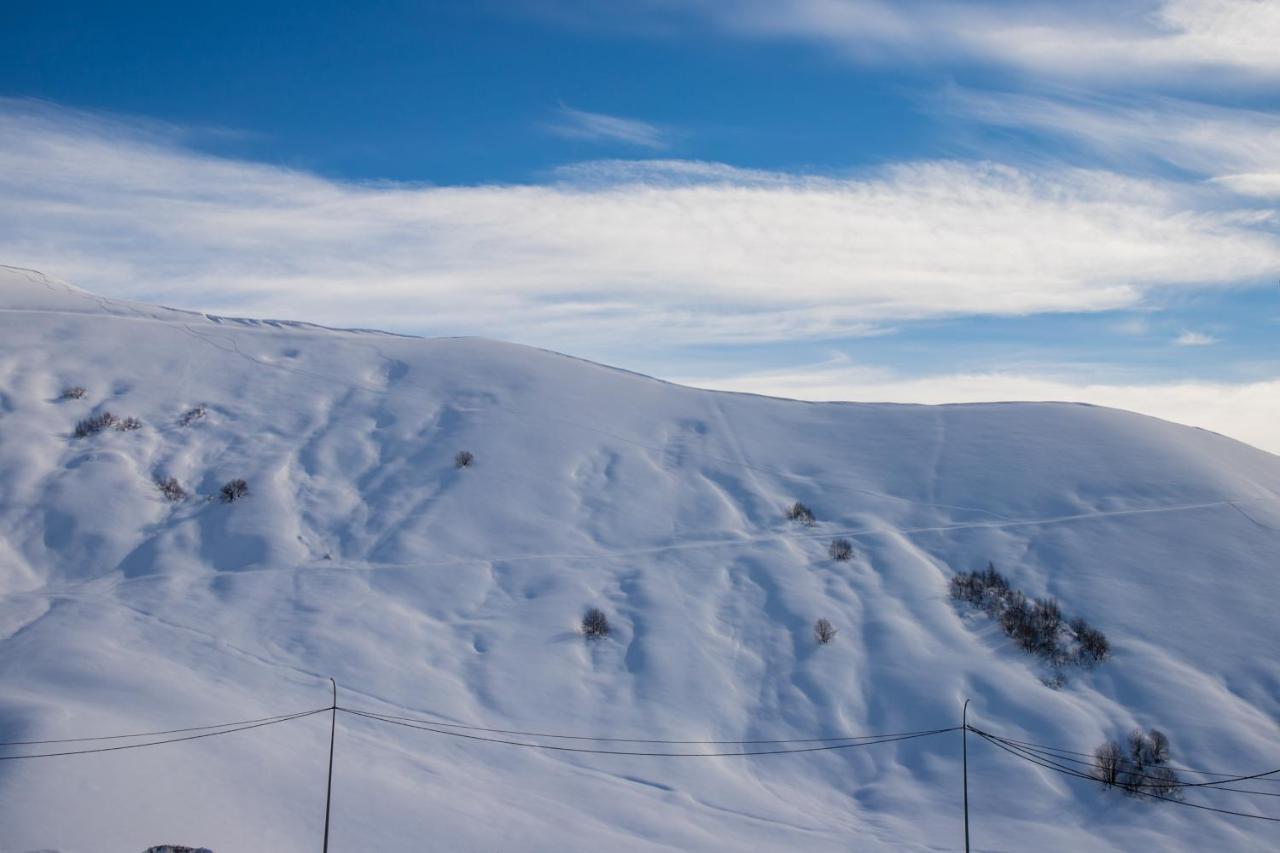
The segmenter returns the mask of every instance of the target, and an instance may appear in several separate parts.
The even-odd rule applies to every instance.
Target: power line
[[[986,734],[1011,744],[1065,755],[1080,756],[1091,758],[1095,757],[1093,753],[1083,752],[1016,739],[1005,736],[998,736],[988,732]],[[1240,775],[1236,772],[1210,771],[1169,764],[1169,768],[1182,772],[1194,773],[1202,775],[1230,777],[1219,781],[1236,781]],[[1263,776],[1280,773],[1279,769],[1260,774],[1254,774],[1251,778],[1280,784],[1280,779],[1262,779]],[[1122,764],[1135,764],[1127,759],[1119,759]]]
[[[331,709],[326,707],[253,724],[216,731],[208,731],[204,733],[143,743],[58,752],[0,756],[0,761],[46,758],[108,752],[140,748],[199,739],[234,733],[290,721],[329,711]]]
[[[1206,790],[1225,791],[1263,796],[1280,797],[1280,792],[1225,787],[1224,784],[1233,780],[1229,779],[1200,783],[1173,782],[1169,780],[1129,770],[1125,774],[1131,778],[1154,780],[1165,786],[1178,788],[1197,787]],[[1049,760],[1053,759],[1070,762],[1101,771],[1107,769],[1102,764],[1068,756],[1055,754],[1045,750],[1021,745],[1020,750]],[[994,739],[1013,747],[1016,742],[1006,738],[990,735]],[[1144,766],[1134,762],[1121,759],[1116,762],[1138,768]],[[1163,765],[1173,769],[1179,769],[1171,765]]]
[[[55,739],[0,742],[0,747],[36,745],[126,739],[142,737],[154,737],[164,735],[224,728],[282,720],[296,715],[291,713],[255,719],[166,730],[123,734]]]
[[[1038,759],[1017,751],[1016,747],[1004,744],[994,737],[973,729],[975,733],[990,743],[1024,761],[1071,776],[1093,782],[1098,781],[1095,777],[1051,761]],[[1181,800],[1144,791],[1135,791],[1136,795],[1179,805],[1227,815],[1280,823],[1280,818],[1235,811]]]
[[[598,749],[516,741],[500,738],[491,738],[402,721],[363,711],[339,707],[339,711],[393,725],[459,738],[519,747],[564,752],[626,756],[684,758],[740,757],[762,755],[792,754],[845,749],[913,739],[959,730],[959,726],[887,736],[855,743],[830,744],[792,749],[759,750],[716,752],[669,752]]]
[[[865,735],[836,736],[809,738],[741,740],[689,740],[628,738],[574,735],[492,728],[372,712],[361,712],[354,709],[338,708],[351,713],[364,713],[388,721],[415,723],[436,727],[529,737],[599,742],[680,745],[761,745],[815,743],[830,743],[891,737],[919,732],[900,732]]]
[[[1224,778],[1202,782],[1179,782],[1174,785],[1178,787],[1211,788],[1230,783],[1253,780],[1264,781],[1280,781],[1267,778],[1280,773],[1280,768],[1252,774],[1229,775],[1207,771],[1197,771],[1170,765],[1170,769],[1191,772],[1226,776]],[[972,727],[974,732],[1029,751],[1036,751],[1050,755],[1055,759],[1087,764],[1101,769],[1099,765],[1088,762],[1082,762],[1067,755],[1052,755],[1051,750],[1077,755],[1087,755],[1089,754],[1066,750],[1058,750],[1052,747],[1032,746],[1025,742],[1021,742],[995,735]],[[1118,763],[1133,766],[1139,766],[1134,762],[1124,759],[1119,759]],[[1139,773],[1134,775],[1149,779],[1153,777]],[[1267,794],[1268,792],[1253,792]]]

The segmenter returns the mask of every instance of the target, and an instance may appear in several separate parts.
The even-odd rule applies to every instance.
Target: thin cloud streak
[[[812,41],[829,46],[855,62],[877,64],[947,64],[959,61],[1001,64],[1046,75],[1100,79],[1126,78],[1164,83],[1171,74],[1193,82],[1196,76],[1214,72],[1245,80],[1265,81],[1280,76],[1280,5],[1264,0],[1165,0],[1154,5],[1148,0],[1117,0],[1107,3],[1056,2],[1012,3],[993,0],[903,0],[892,3],[875,0],[701,0],[681,4],[652,0],[643,8],[651,19],[700,23],[740,38]],[[613,11],[613,5],[597,4],[592,14],[601,16]]]
[[[640,120],[575,109],[562,104],[559,108],[556,121],[546,126],[548,131],[563,138],[614,142],[656,150],[669,148],[669,132],[658,125]]]
[[[1218,106],[1172,98],[1148,97],[1140,101],[1066,96],[1053,97],[954,89],[933,100],[935,107],[987,125],[1042,132],[1083,147],[1106,161],[1131,164],[1136,160],[1161,161],[1208,178],[1241,195],[1280,196],[1280,115],[1270,112]]]
[[[0,254],[7,263],[38,268],[102,293],[216,311],[437,334],[481,334],[565,349],[637,341],[671,345],[818,339],[870,334],[898,321],[920,318],[1104,310],[1138,306],[1164,292],[1256,284],[1280,265],[1280,235],[1259,211],[1233,209],[1230,193],[1095,170],[1029,169],[965,162],[908,162],[853,178],[815,178],[679,161],[596,163],[565,172],[551,184],[444,187],[343,183],[288,169],[196,153],[149,129],[29,102],[0,101]]]

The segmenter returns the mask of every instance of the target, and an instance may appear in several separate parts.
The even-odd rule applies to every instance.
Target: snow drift
[[[350,707],[506,729],[693,741],[805,738],[956,726],[966,697],[972,722],[996,733],[1083,751],[1139,725],[1168,733],[1176,765],[1252,772],[1280,767],[1276,722],[1280,709],[1280,458],[1207,432],[1115,410],[1073,404],[907,405],[816,404],[690,389],[540,350],[479,339],[419,339],[274,321],[231,319],[101,299],[36,273],[5,268],[0,282],[0,740],[15,741],[165,729],[326,707],[331,674]],[[960,732],[857,749],[743,758],[655,758],[548,752],[454,738],[338,716],[332,850],[937,850],[961,846]],[[327,714],[256,730],[155,748],[0,764],[0,850],[140,850],[163,839],[193,839],[216,850],[315,850],[323,830]],[[1256,850],[1276,843],[1276,824],[1133,799],[1019,761],[971,737],[968,765],[975,850]],[[1053,596],[1110,638],[1112,659],[1051,689],[1045,665],[1015,648],[993,621],[948,599],[948,578],[992,562],[1028,595]],[[1187,801],[1278,816],[1275,798],[1203,791]],[[143,425],[74,438],[76,423],[104,411]],[[607,613],[611,634],[588,642],[578,624],[591,605]],[[812,527],[783,517],[794,500],[813,508]],[[249,495],[223,503],[222,485],[243,478]],[[818,617],[839,631],[828,645],[813,642]],[[835,537],[854,543],[849,561],[827,556]],[[175,502],[155,485],[172,477],[187,495]]]

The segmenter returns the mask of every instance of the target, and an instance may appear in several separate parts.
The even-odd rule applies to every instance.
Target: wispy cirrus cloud
[[[670,144],[671,131],[656,124],[635,119],[576,109],[561,104],[554,119],[544,126],[550,133],[564,138],[621,143],[627,145],[656,150],[667,149]]]
[[[1258,283],[1280,266],[1280,235],[1257,210],[1236,210],[1218,190],[1095,170],[1014,168],[986,163],[916,161],[846,178],[803,176],[681,161],[597,163],[568,170],[550,183],[443,187],[348,183],[270,165],[212,156],[183,147],[180,134],[30,102],[1,101],[0,117],[0,254],[8,263],[38,268],[100,292],[211,310],[439,334],[477,333],[566,349],[660,340],[666,344],[789,341],[867,334],[894,322],[920,318],[1092,311],[1138,306],[1165,293]]]
[[[640,7],[646,17],[667,24],[684,21],[743,38],[811,41],[824,44],[857,62],[934,64],[961,61],[1005,65],[1044,74],[1096,79],[1137,78],[1159,83],[1170,74],[1191,75],[1212,72],[1262,80],[1280,77],[1280,5],[1266,0],[1115,0],[1111,2],[1009,2],[1005,0],[722,0],[693,0],[681,3],[651,0]],[[615,4],[577,3],[578,17],[616,15]]]
[[[983,124],[1039,132],[1086,149],[1104,161],[1120,167],[1133,167],[1136,161],[1159,161],[1208,178],[1242,195],[1267,196],[1280,195],[1280,113],[1216,105],[1170,97],[1114,98],[1068,93],[1049,96],[952,88],[930,102],[934,107]]]

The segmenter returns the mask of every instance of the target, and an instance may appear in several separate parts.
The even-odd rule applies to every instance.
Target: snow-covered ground
[[[915,730],[956,725],[967,696],[972,723],[1013,737],[1085,751],[1137,725],[1163,728],[1180,765],[1248,772],[1280,767],[1280,558],[1280,459],[1214,434],[1116,410],[1069,404],[903,405],[816,404],[688,389],[549,352],[475,338],[425,340],[280,322],[227,319],[101,299],[32,272],[0,271],[0,741],[41,739],[183,727],[328,706],[330,674],[348,706],[499,728],[639,738],[750,740]],[[796,755],[720,758],[629,757],[541,751],[442,736],[338,715],[332,850],[957,850],[961,844],[961,734]],[[167,842],[231,851],[315,851],[323,831],[327,714],[236,734],[146,749],[0,764],[0,850],[132,851]],[[1280,845],[1280,825],[1129,798],[1022,763],[971,735],[968,749],[974,850],[1260,850]],[[1028,594],[1050,594],[1109,635],[1113,659],[1050,689],[1044,665],[1016,650],[991,621],[953,605],[946,580],[990,560]],[[1191,802],[1280,817],[1280,799],[1209,791],[1186,795]],[[142,419],[142,429],[71,438],[77,420],[101,410]],[[584,641],[577,624],[588,605],[604,608],[616,630],[606,640]],[[251,496],[230,504],[206,499],[233,477],[247,480]],[[192,496],[171,504],[153,486],[155,476],[176,477]],[[796,499],[814,508],[816,527],[795,526],[782,513]],[[840,533],[855,543],[851,562],[830,561],[826,547]],[[826,616],[840,632],[828,647],[810,638],[814,619]],[[179,416],[202,404],[208,414],[182,427]],[[474,451],[474,466],[454,468],[456,451]],[[69,386],[84,386],[84,399],[58,399]]]

